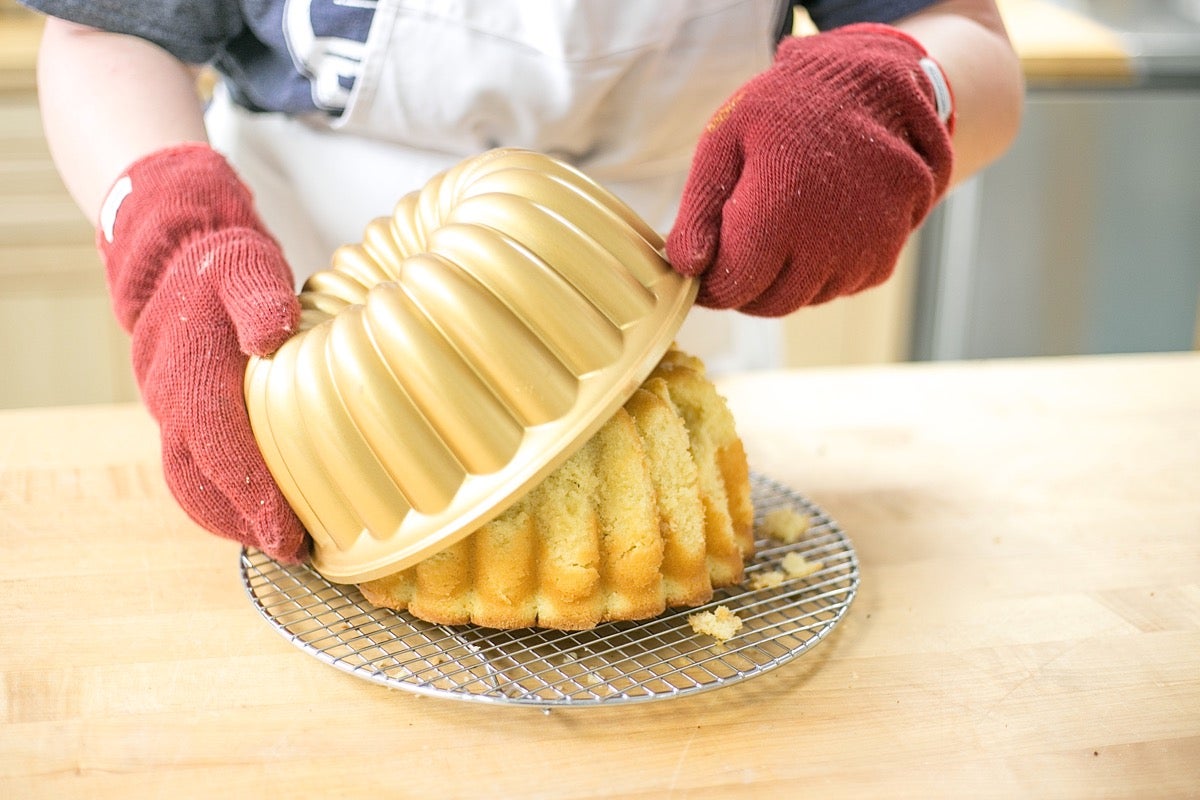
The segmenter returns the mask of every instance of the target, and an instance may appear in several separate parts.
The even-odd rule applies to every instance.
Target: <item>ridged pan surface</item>
[[[404,569],[456,541],[499,513],[571,455],[638,387],[670,345],[695,296],[695,283],[673,272],[661,254],[662,239],[619,200],[577,171],[545,155],[503,148],[466,160],[400,200],[392,216],[371,221],[361,243],[339,248],[329,269],[311,276],[301,294],[302,329],[270,358],[251,358],[246,377],[246,400],[252,427],[272,476],[314,539],[313,566],[332,582],[355,583]]]

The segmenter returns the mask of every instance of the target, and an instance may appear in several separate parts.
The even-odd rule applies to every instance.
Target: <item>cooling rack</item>
[[[675,698],[723,687],[763,674],[804,654],[827,636],[842,619],[855,596],[860,578],[856,552],[837,523],[804,496],[764,476],[753,474],[752,485],[757,530],[768,513],[788,506],[810,517],[808,533],[796,543],[786,544],[758,535],[757,551],[743,584],[716,592],[711,602],[697,608],[672,610],[647,621],[606,623],[584,632],[537,629],[495,630],[469,626],[442,626],[424,622],[403,612],[376,608],[364,599],[356,587],[331,583],[307,566],[282,565],[254,549],[243,549],[240,561],[243,584],[252,603],[273,628],[301,650],[334,667],[369,681],[421,694],[469,701],[550,708],[612,705]],[[725,643],[693,631],[688,615],[725,605],[743,620],[743,628]],[[753,589],[755,573],[778,571],[789,552],[822,566],[803,578],[786,578],[775,586]]]

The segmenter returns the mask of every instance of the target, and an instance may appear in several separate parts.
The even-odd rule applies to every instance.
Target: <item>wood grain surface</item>
[[[1136,80],[1137,56],[1118,33],[1078,10],[1079,5],[1051,0],[996,0],[1009,35],[1019,58],[1025,75],[1030,85],[1127,84]]]
[[[538,712],[419,697],[347,676],[294,648],[258,617],[239,584],[236,546],[199,531],[172,503],[159,473],[156,429],[134,405],[0,411],[0,797],[542,797],[1196,797],[1200,774],[1200,354],[1180,354],[805,370],[742,375],[722,381],[757,469],[806,493],[840,522],[859,550],[863,580],[858,598],[835,633],[805,657],[753,680],[689,698],[616,708]]]

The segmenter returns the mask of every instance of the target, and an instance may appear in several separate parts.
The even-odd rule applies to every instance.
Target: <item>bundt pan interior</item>
[[[342,247],[333,256],[331,268],[311,276],[300,295],[303,313],[300,331],[270,358],[251,358],[244,382],[250,421],[268,467],[313,539],[313,566],[332,582],[357,583],[404,569],[460,539],[499,514],[569,457],[631,396],[666,352],[693,302],[696,284],[672,271],[662,254],[662,239],[622,202],[575,169],[543,154],[502,148],[467,159],[400,199],[392,215],[369,223],[361,243]]]

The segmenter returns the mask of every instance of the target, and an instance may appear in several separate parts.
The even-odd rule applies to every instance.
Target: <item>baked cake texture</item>
[[[753,554],[753,513],[746,456],[727,406],[707,377],[701,360],[672,348],[622,408],[566,462],[501,515],[463,539],[406,570],[359,584],[362,594],[374,605],[406,610],[425,621],[451,625],[468,624],[497,628],[541,627],[585,630],[605,621],[647,619],[670,607],[699,605],[711,599],[714,589],[742,581],[744,561]]]

